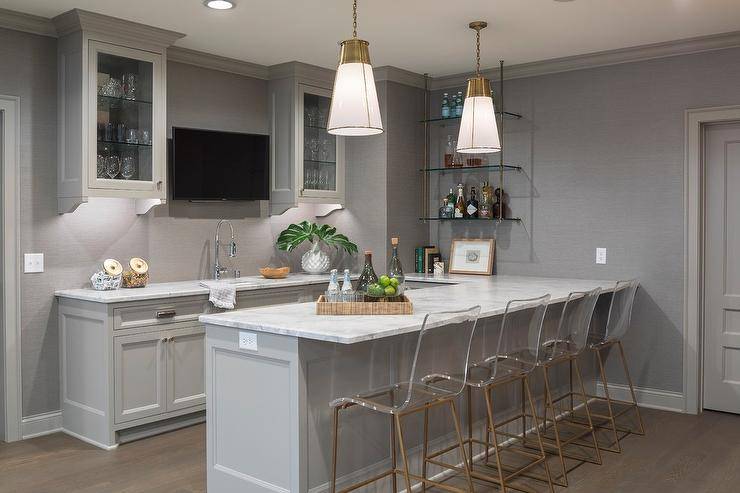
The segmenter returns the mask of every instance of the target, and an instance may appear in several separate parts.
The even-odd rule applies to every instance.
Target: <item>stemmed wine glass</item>
[[[113,179],[119,174],[121,166],[121,160],[117,154],[110,154],[106,160],[106,170],[105,168],[106,173],[110,179]]]
[[[136,171],[136,165],[137,157],[133,151],[128,151],[130,152],[125,153],[121,162],[121,167],[120,171],[121,175],[124,179],[131,179],[135,175]]]

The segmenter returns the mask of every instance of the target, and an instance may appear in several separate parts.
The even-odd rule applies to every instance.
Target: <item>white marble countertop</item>
[[[210,289],[199,284],[201,280],[160,283],[153,283],[141,288],[121,288],[117,290],[103,291],[97,291],[91,288],[56,290],[55,296],[65,298],[104,303],[115,303],[155,299],[161,299],[184,296],[207,295]],[[248,276],[233,280],[238,291],[245,291],[308,285],[315,284],[328,283],[330,275],[311,275],[302,273],[289,274],[287,278],[274,280],[264,278],[260,276]],[[224,281],[232,281],[230,278]],[[213,280],[202,280],[211,282]],[[356,274],[353,279],[357,278]]]
[[[563,302],[571,292],[592,290],[599,286],[605,291],[613,291],[616,281],[527,277],[517,276],[470,276],[452,275],[442,279],[427,276],[407,275],[407,281],[445,282],[449,285],[407,290],[406,294],[414,305],[414,315],[355,316],[317,316],[315,303],[300,303],[239,310],[217,314],[202,315],[199,319],[202,323],[248,330],[346,344],[362,342],[420,330],[425,314],[431,312],[461,310],[481,304],[481,318],[504,313],[507,302],[513,299],[524,299],[538,297],[549,293],[552,297],[551,303]]]

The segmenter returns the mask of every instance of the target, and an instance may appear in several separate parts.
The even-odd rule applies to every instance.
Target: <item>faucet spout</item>
[[[229,225],[231,237],[228,249],[228,257],[235,258],[237,254],[237,248],[235,240],[234,229],[231,221],[224,219],[220,219],[217,225],[214,241],[215,252],[214,253],[214,280],[220,280],[222,274],[228,270],[220,264],[219,253],[220,255],[220,226],[225,223]]]

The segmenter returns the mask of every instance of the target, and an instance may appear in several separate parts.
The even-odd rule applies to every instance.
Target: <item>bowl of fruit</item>
[[[384,299],[396,297],[402,294],[401,284],[398,278],[390,277],[387,275],[383,275],[379,277],[378,282],[368,285],[367,292],[369,298]]]

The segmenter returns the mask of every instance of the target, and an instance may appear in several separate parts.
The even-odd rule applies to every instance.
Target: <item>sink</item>
[[[230,278],[228,279],[222,279],[221,281],[229,284],[240,285],[254,285],[259,284],[259,281],[255,280],[256,279],[238,278]]]

